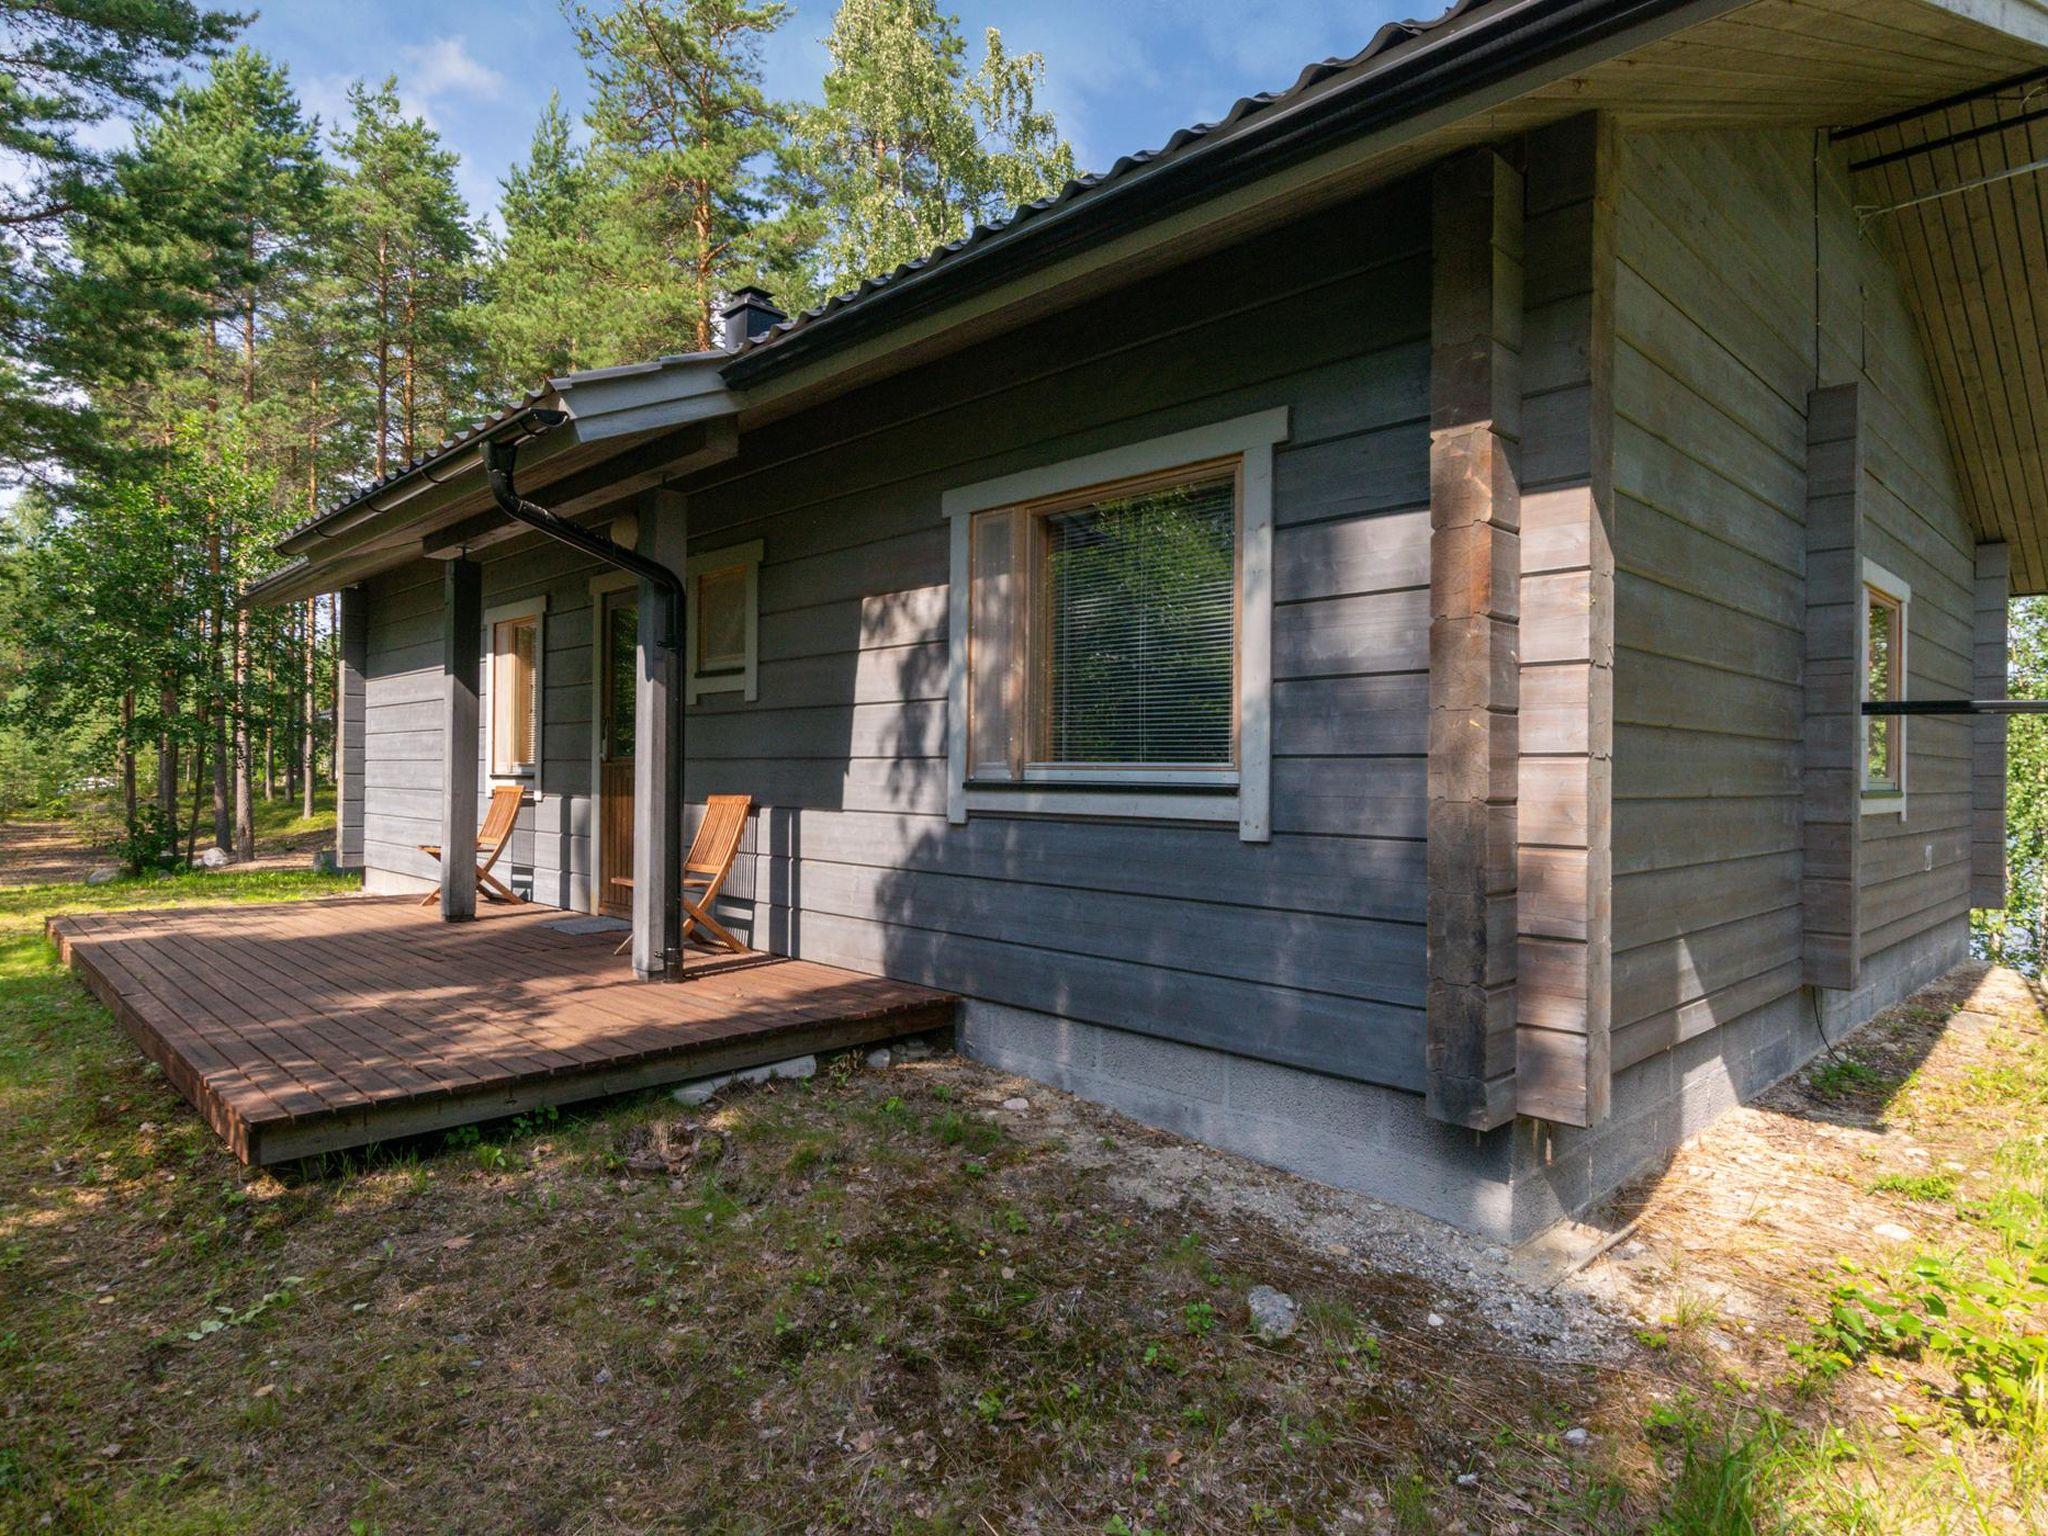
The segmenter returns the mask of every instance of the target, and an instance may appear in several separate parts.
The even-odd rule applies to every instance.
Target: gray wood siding
[[[482,557],[485,611],[540,594],[548,599],[543,632],[540,794],[521,811],[514,839],[496,871],[536,900],[584,911],[590,908],[593,810],[590,799],[592,704],[590,579],[600,568],[579,554],[537,539],[495,545]],[[439,695],[441,659],[441,565],[424,561],[367,583],[364,677],[363,828],[364,861],[374,883],[379,874],[433,880],[438,868],[417,846],[439,841],[439,800],[443,782]],[[480,729],[475,750],[488,794],[484,747],[489,722]]]
[[[1920,349],[1883,250],[1857,227],[1839,160],[1816,163],[1810,134],[1715,132],[1626,135],[1619,196],[1615,366],[1616,622],[1613,1061],[1616,1070],[1790,992],[1800,984],[1806,399],[1815,386],[1860,382],[1866,428],[1866,553],[1911,582],[1910,693],[1958,695],[1970,685],[1973,555]],[[1909,815],[1862,818],[1860,894],[1864,959],[1966,913],[1968,898],[1969,729],[1946,721],[1914,721],[1908,729]]]
[[[711,699],[688,713],[689,793],[748,792],[763,805],[727,911],[766,946],[1012,1004],[1417,1090],[1423,1085],[1425,767],[1429,614],[1429,222],[1426,186],[1407,183],[1362,206],[1346,207],[795,419],[746,433],[740,459],[686,486],[693,552],[762,538],[759,702]],[[1272,843],[1244,844],[1230,828],[979,816],[957,828],[945,822],[947,540],[939,500],[946,488],[1282,404],[1291,409],[1291,438],[1276,454]]]

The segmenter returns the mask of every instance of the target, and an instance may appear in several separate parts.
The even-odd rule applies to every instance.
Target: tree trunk
[[[306,599],[303,659],[303,694],[304,724],[302,742],[302,817],[311,818],[315,813],[317,763],[316,758],[316,713],[317,709],[316,686],[317,596]]]
[[[131,832],[135,828],[139,809],[136,752],[134,734],[135,694],[132,688],[124,692],[121,709],[122,727],[122,767],[125,825]]]
[[[251,739],[248,716],[249,648],[247,609],[237,608],[235,624],[233,693],[233,734],[234,854],[239,861],[246,862],[254,858],[253,802],[251,776]]]
[[[376,426],[374,452],[374,479],[382,480],[387,471],[390,415],[390,354],[388,248],[385,237],[380,236],[378,245],[376,369]]]
[[[159,697],[160,727],[156,799],[166,833],[171,839],[170,853],[175,857],[178,852],[178,812],[179,766],[175,730],[179,704],[175,678],[167,674],[160,684]]]
[[[233,852],[233,814],[230,779],[230,714],[225,688],[221,688],[218,700],[210,707],[207,737],[211,759],[212,806],[215,844],[226,852]]]

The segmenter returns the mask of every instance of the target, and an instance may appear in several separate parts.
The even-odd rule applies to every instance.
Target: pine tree
[[[785,145],[785,113],[767,99],[761,84],[760,46],[789,15],[784,0],[626,0],[604,13],[571,0],[565,6],[589,72],[593,98],[587,117],[594,136],[589,165],[598,185],[598,264],[608,270],[611,327],[591,351],[605,362],[713,346],[715,308],[722,293],[761,276],[763,254],[757,226],[767,210],[774,163]]]
[[[178,0],[72,0],[57,6],[40,0],[0,0],[0,256],[0,392],[10,403],[0,418],[0,472],[44,474],[56,458],[79,464],[92,456],[99,438],[80,391],[92,378],[112,367],[131,376],[147,365],[126,354],[136,339],[146,354],[157,331],[148,292],[109,288],[53,314],[53,289],[69,277],[62,255],[52,255],[60,237],[96,215],[114,179],[117,157],[89,148],[79,135],[118,114],[155,108],[179,67],[220,52],[248,18]]]
[[[335,147],[341,162],[334,261],[366,386],[359,407],[367,413],[367,473],[377,478],[435,445],[458,417],[474,411],[477,383],[469,302],[473,296],[475,236],[453,174],[458,160],[422,118],[405,116],[392,78],[376,88],[352,87],[350,129]]]
[[[490,350],[495,378],[507,394],[536,386],[542,379],[591,365],[611,324],[606,313],[612,296],[598,277],[599,257],[591,225],[600,212],[594,180],[572,141],[572,124],[552,93],[537,125],[528,158],[506,176],[499,212],[503,230],[492,251],[478,327]]]
[[[1010,55],[996,29],[988,29],[981,66],[970,74],[956,20],[940,12],[932,0],[843,0],[826,41],[833,63],[824,80],[824,103],[803,115],[799,135],[801,168],[815,232],[810,300],[923,256],[984,222],[1056,190],[1075,174],[1073,153],[1037,100],[1044,64],[1036,53]]]

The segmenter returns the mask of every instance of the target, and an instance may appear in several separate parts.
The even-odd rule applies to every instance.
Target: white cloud
[[[466,38],[449,35],[424,44],[404,46],[399,53],[407,68],[401,73],[413,96],[425,101],[452,96],[467,96],[484,100],[495,100],[504,94],[508,82],[501,73],[480,61],[469,49]]]

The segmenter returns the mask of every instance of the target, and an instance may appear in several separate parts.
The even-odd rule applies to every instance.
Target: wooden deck
[[[564,931],[575,915],[544,907],[490,908],[473,923],[445,924],[410,898],[354,898],[271,905],[75,914],[49,919],[48,932],[65,960],[245,1163],[270,1163],[942,1027],[951,1022],[956,999],[943,993],[785,957],[693,955],[685,982],[636,982],[626,959],[613,954],[619,934]]]

